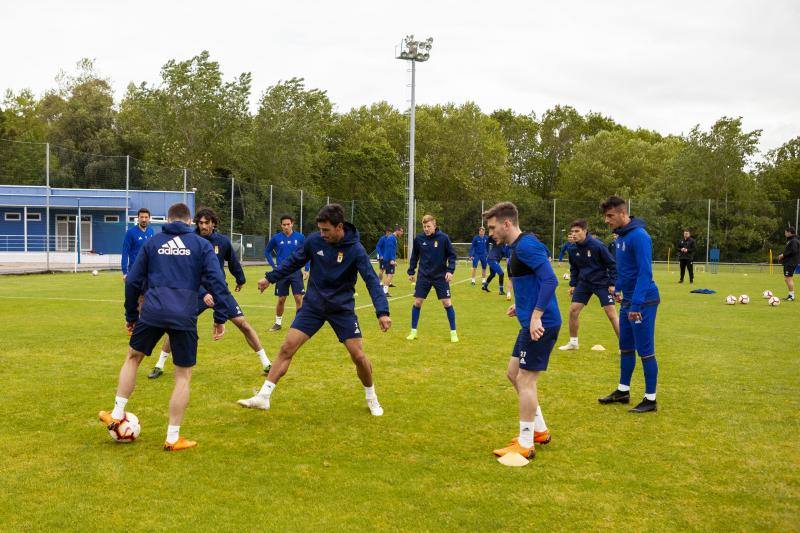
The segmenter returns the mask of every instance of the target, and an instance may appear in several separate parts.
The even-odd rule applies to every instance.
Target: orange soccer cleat
[[[197,446],[197,442],[195,441],[186,440],[184,437],[179,437],[178,441],[172,444],[166,443],[166,441],[163,447],[164,451],[178,451],[195,447]]]
[[[535,456],[535,445],[528,448],[521,446],[515,437],[509,445],[504,448],[497,449],[493,450],[494,455],[501,457],[509,453],[515,452],[528,459],[533,459]]]
[[[98,418],[110,429],[120,424],[122,420],[117,420],[112,417],[111,413],[103,410],[98,413]]]

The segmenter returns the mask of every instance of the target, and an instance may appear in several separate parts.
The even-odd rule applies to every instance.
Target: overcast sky
[[[0,3],[0,89],[30,88],[39,94],[55,86],[54,78],[60,69],[71,71],[81,57],[93,58],[100,73],[111,78],[119,100],[129,82],[158,82],[160,67],[169,59],[187,59],[207,48],[229,79],[247,70],[253,74],[253,102],[272,83],[295,76],[304,77],[308,86],[326,90],[339,111],[383,99],[404,110],[410,98],[408,64],[392,58],[404,34],[435,38],[430,60],[417,68],[417,97],[419,104],[474,101],[486,112],[509,107],[520,113],[535,111],[538,115],[555,104],[570,104],[582,112],[601,112],[630,127],[645,127],[664,133],[686,133],[697,123],[706,128],[721,116],[743,116],[745,129],[763,129],[762,149],[771,149],[800,134],[800,1],[534,1],[354,1],[193,1],[29,0]]]

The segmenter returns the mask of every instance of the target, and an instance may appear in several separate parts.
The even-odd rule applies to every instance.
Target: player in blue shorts
[[[215,302],[209,296],[205,289],[201,289],[198,295],[198,315],[213,307],[215,329],[220,330],[214,336],[215,341],[219,339],[224,331],[224,324],[228,319],[241,331],[250,347],[254,350],[260,361],[262,371],[267,374],[270,368],[270,362],[262,345],[255,329],[247,321],[241,308],[232,295],[219,299]],[[196,232],[209,241],[212,245],[222,271],[226,261],[229,270],[236,280],[235,292],[239,292],[246,282],[242,267],[229,239],[225,236],[215,232],[220,220],[211,208],[201,208],[195,215]],[[169,339],[165,339],[159,359],[148,378],[155,379],[162,375],[165,363],[171,352]]]
[[[558,281],[548,258],[549,250],[533,234],[523,234],[518,225],[518,210],[512,202],[501,202],[485,212],[484,216],[490,235],[500,243],[509,245],[511,250],[508,276],[513,276],[515,302],[507,311],[508,316],[516,316],[521,327],[508,364],[507,375],[517,391],[519,400],[519,433],[508,446],[493,451],[499,457],[514,451],[531,460],[535,454],[535,443],[546,444],[551,440],[538,400],[538,381],[541,373],[547,369],[550,356],[556,342],[562,322],[555,294]]]
[[[489,237],[488,244],[488,263],[490,271],[490,276],[482,283],[482,290],[488,293],[490,291],[488,287],[496,275],[498,277],[499,285],[499,294],[504,295],[504,282],[505,274],[502,268],[501,263],[503,257],[507,257],[509,253],[506,245],[501,245],[496,242],[493,237]]]
[[[275,269],[288,259],[296,249],[301,248],[305,239],[302,233],[293,230],[294,219],[291,215],[285,214],[280,216],[281,230],[273,236],[266,246],[264,254],[268,263]],[[308,276],[308,264],[302,274],[299,269],[283,280],[275,286],[275,294],[278,298],[275,322],[268,332],[276,332],[282,328],[282,320],[285,308],[285,302],[289,294],[289,289],[291,288],[297,310],[301,309],[305,292],[304,283]]]
[[[641,360],[645,381],[645,394],[643,400],[629,412],[642,413],[657,410],[656,395],[658,372],[654,343],[655,321],[660,298],[658,289],[652,278],[652,241],[642,220],[628,215],[626,200],[612,195],[601,207],[606,223],[617,235],[615,256],[617,268],[617,281],[615,289],[617,299],[621,299],[619,344],[620,352],[620,378],[618,388],[607,396],[597,399],[602,404],[620,403],[627,404],[630,400],[630,384],[635,365],[637,352]]]
[[[311,265],[308,289],[303,307],[298,311],[259,394],[237,402],[244,407],[267,410],[270,406],[270,397],[279,380],[287,372],[293,357],[302,345],[318,332],[325,322],[329,323],[340,341],[348,350],[364,388],[368,408],[373,416],[382,416],[383,410],[376,395],[372,375],[372,366],[363,349],[361,330],[355,310],[354,292],[358,273],[364,280],[375,308],[381,330],[385,332],[391,327],[388,303],[366,251],[359,241],[358,231],[351,223],[345,222],[343,208],[337,204],[331,204],[322,208],[316,218],[319,232],[310,235],[291,257],[275,270],[268,272],[258,284],[261,293],[271,284],[284,279],[310,261]]]
[[[569,292],[572,297],[569,313],[569,329],[570,339],[568,343],[559,347],[559,350],[578,350],[579,315],[594,294],[596,295],[617,337],[619,337],[619,322],[615,305],[614,289],[616,281],[616,264],[613,256],[603,242],[589,234],[587,220],[578,219],[572,222],[570,229],[570,236],[573,246],[568,249],[570,270]]]
[[[450,286],[456,264],[456,254],[449,236],[437,229],[436,220],[432,215],[427,214],[422,218],[423,232],[417,235],[414,240],[408,270],[409,280],[414,283],[417,264],[419,262],[419,275],[416,281],[414,296],[415,300],[412,306],[411,332],[406,338],[411,341],[417,338],[417,328],[423,303],[433,287],[446,312],[450,327],[451,342],[459,342],[456,329],[455,314],[451,301]]]
[[[488,256],[488,236],[485,235],[485,227],[480,227],[477,235],[473,237],[469,251],[469,258],[472,262],[471,281],[472,286],[476,286],[476,281],[475,277],[478,263],[481,263],[482,273],[482,284],[486,284],[486,272]]]
[[[398,243],[403,235],[403,229],[399,225],[394,227],[394,231],[386,236],[382,247],[384,263],[384,267],[386,276],[382,283],[384,293],[387,298],[392,297],[389,293],[389,288],[394,286],[392,283],[396,268]]]
[[[124,419],[126,405],[135,387],[137,371],[143,359],[151,354],[153,349],[165,334],[169,336],[174,353],[175,373],[175,384],[169,404],[169,420],[164,451],[176,451],[194,447],[197,443],[180,436],[180,427],[185,410],[188,405],[192,367],[196,364],[197,342],[197,295],[201,286],[212,294],[212,299],[222,300],[230,295],[212,245],[193,231],[190,225],[191,217],[188,206],[179,202],[168,209],[168,222],[160,232],[146,241],[126,279],[125,309],[126,327],[132,333],[128,354],[120,372],[113,411],[100,411],[99,418],[111,429],[115,429]],[[146,283],[148,288],[139,312],[139,298]]]

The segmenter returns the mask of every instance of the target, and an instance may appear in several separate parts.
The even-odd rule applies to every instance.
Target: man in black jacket
[[[688,229],[683,230],[683,237],[678,244],[680,268],[680,278],[679,283],[683,283],[686,271],[688,268],[690,283],[693,283],[694,274],[693,269],[693,263],[696,246],[696,242],[694,238],[692,238]]]
[[[784,276],[787,287],[789,291],[786,301],[794,301],[795,297],[793,275],[795,270],[800,262],[800,242],[796,234],[796,229],[790,226],[784,230],[787,241],[785,249],[783,253],[779,255],[778,259],[783,266]]]

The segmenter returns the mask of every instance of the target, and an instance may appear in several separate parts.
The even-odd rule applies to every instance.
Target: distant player
[[[501,456],[514,451],[531,460],[535,454],[535,443],[545,444],[552,440],[539,406],[537,384],[541,373],[547,369],[550,356],[559,334],[561,319],[555,293],[558,281],[548,258],[548,248],[531,234],[523,234],[518,225],[518,210],[512,202],[502,202],[494,206],[483,214],[491,236],[511,248],[510,274],[514,279],[515,286],[514,293],[515,303],[508,308],[508,316],[516,316],[521,326],[508,364],[507,375],[517,391],[519,400],[519,434],[507,447],[494,450],[494,455]]]
[[[645,381],[645,395],[642,401],[629,412],[642,413],[657,410],[656,395],[658,372],[654,342],[656,314],[660,301],[659,292],[652,276],[652,241],[642,220],[628,215],[626,200],[612,195],[601,207],[607,225],[619,236],[616,242],[617,281],[615,291],[622,302],[619,340],[620,356],[620,381],[617,389],[609,395],[598,400],[602,404],[620,403],[627,404],[630,400],[630,383],[636,362],[636,352],[641,359]]]
[[[478,235],[475,235],[472,240],[469,251],[469,258],[472,262],[471,281],[471,285],[476,286],[476,279],[475,277],[478,263],[481,263],[482,275],[482,285],[486,284],[486,272],[488,256],[488,236],[485,235],[485,227],[480,227],[478,231]]]
[[[154,236],[154,232],[152,228],[149,224],[150,216],[150,211],[144,207],[139,209],[137,216],[137,225],[128,229],[126,232],[123,242],[121,262],[121,267],[124,281],[140,250],[147,240]]]
[[[451,342],[459,342],[456,328],[455,313],[451,302],[450,285],[456,265],[456,253],[448,235],[440,231],[437,227],[435,218],[428,214],[422,218],[423,232],[417,235],[414,241],[408,271],[409,279],[412,283],[416,280],[414,295],[415,300],[412,306],[411,332],[406,338],[411,341],[417,338],[417,328],[423,303],[433,287],[446,312],[450,327]],[[415,277],[417,263],[419,263],[419,276]]]
[[[783,253],[779,255],[778,259],[781,263],[783,267],[784,278],[789,292],[785,300],[788,301],[795,301],[794,283],[793,276],[800,262],[800,242],[797,237],[795,228],[790,226],[784,230],[784,234],[787,239],[786,247]]]
[[[378,261],[379,267],[379,275],[378,273],[379,280],[382,280],[385,273],[385,267],[384,254],[383,250],[385,241],[387,237],[391,234],[391,229],[386,226],[384,235],[380,237],[376,245],[376,257]]]
[[[254,350],[259,359],[264,374],[269,373],[270,363],[256,331],[247,321],[238,303],[232,295],[221,297],[210,305],[206,303],[208,292],[201,287],[198,297],[198,315],[212,306],[214,310],[214,323],[217,327],[229,320],[241,331],[250,347]],[[195,215],[196,232],[210,242],[223,272],[226,261],[229,270],[236,280],[235,292],[239,292],[246,282],[244,272],[229,238],[216,232],[219,220],[215,212],[209,208],[201,208]],[[168,337],[164,342],[159,359],[148,378],[155,379],[162,375],[165,363],[171,351]]]
[[[616,250],[616,242],[618,238],[618,234],[614,233],[611,234],[611,239],[607,246],[608,249],[613,258],[614,256],[615,258]]]
[[[280,349],[267,378],[257,395],[237,402],[244,407],[267,410],[270,406],[270,397],[279,380],[287,371],[294,355],[304,343],[317,333],[326,321],[331,325],[340,342],[344,344],[350,355],[364,388],[368,407],[373,416],[382,416],[383,410],[375,392],[372,375],[372,365],[363,351],[361,331],[355,311],[354,291],[358,273],[364,280],[375,308],[381,330],[385,332],[391,327],[388,303],[366,251],[359,241],[358,231],[351,223],[345,222],[343,208],[337,204],[330,204],[322,208],[316,218],[319,232],[311,235],[288,259],[257,283],[262,293],[269,285],[286,278],[310,261],[311,267],[308,292],[304,304],[297,314]]]
[[[280,217],[281,231],[273,236],[266,246],[264,254],[267,261],[273,269],[277,268],[292,255],[295,250],[302,247],[305,239],[302,233],[293,230],[294,219],[291,215],[285,214]],[[297,312],[302,307],[305,291],[304,282],[308,277],[308,264],[304,272],[298,270],[282,280],[275,287],[275,294],[278,298],[275,322],[268,332],[276,332],[282,328],[282,320],[285,308],[285,302],[289,294],[290,286],[294,299]]]
[[[394,227],[394,232],[388,234],[385,238],[382,249],[383,251],[385,278],[383,282],[383,290],[386,297],[392,297],[389,293],[389,288],[394,286],[392,283],[396,268],[398,243],[403,234],[403,230],[399,225]]]
[[[499,281],[499,294],[502,295],[505,293],[504,288],[504,279],[505,275],[501,265],[502,258],[510,255],[506,245],[498,244],[493,237],[489,237],[487,242],[488,256],[488,263],[490,271],[490,276],[482,283],[482,289],[486,292],[490,292],[489,285],[496,275]]]
[[[126,406],[135,386],[137,369],[165,334],[169,336],[174,351],[175,383],[169,406],[169,421],[164,451],[178,451],[196,446],[197,442],[187,440],[179,435],[181,422],[188,403],[192,368],[196,363],[197,341],[197,295],[201,285],[217,299],[224,299],[230,295],[212,245],[205,239],[195,233],[190,226],[191,217],[189,207],[179,202],[168,209],[168,222],[162,232],[149,239],[142,248],[126,280],[125,314],[127,327],[132,333],[128,355],[121,369],[113,411],[99,411],[99,418],[111,429],[117,428],[124,416]],[[148,287],[140,313],[138,309],[139,299],[146,282]]]
[[[569,249],[570,276],[569,293],[572,297],[569,318],[569,330],[570,338],[568,343],[559,347],[559,350],[578,350],[579,315],[594,294],[597,297],[618,338],[619,336],[619,322],[615,305],[616,264],[614,259],[603,242],[589,234],[587,220],[579,219],[571,223],[570,234],[574,247]]]
[[[691,237],[690,231],[685,229],[681,240],[679,241],[678,246],[680,269],[680,276],[679,283],[683,283],[686,271],[688,269],[690,284],[693,284],[694,273],[693,268],[693,263],[696,246],[695,239]]]

